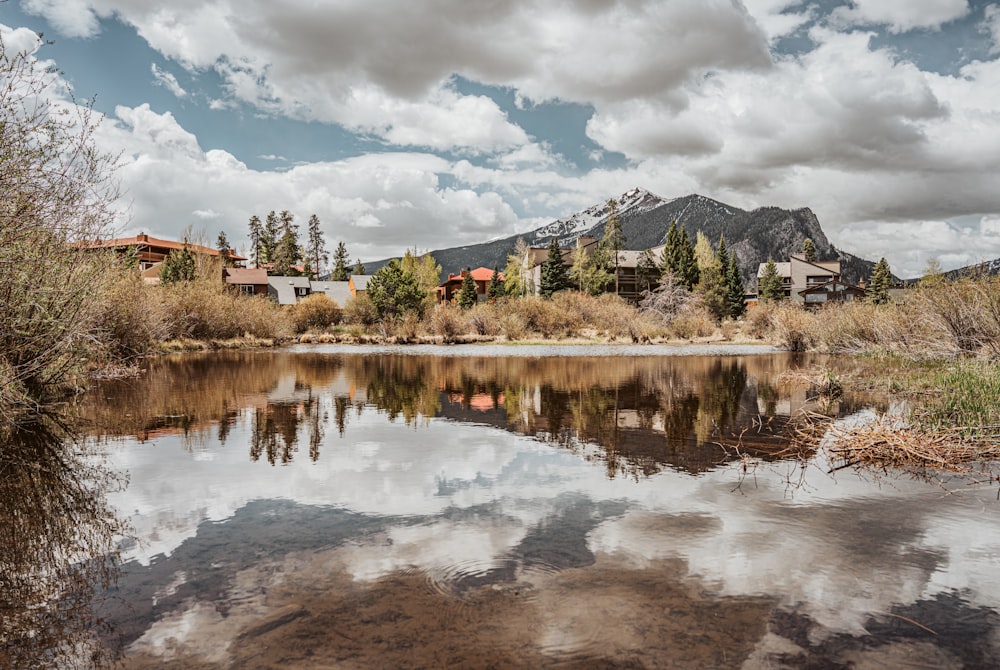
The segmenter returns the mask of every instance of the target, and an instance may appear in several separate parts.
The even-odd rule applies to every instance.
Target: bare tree
[[[97,339],[95,298],[111,270],[108,260],[84,249],[111,233],[119,191],[115,175],[120,157],[99,150],[94,137],[101,119],[93,112],[91,103],[54,99],[59,83],[57,73],[39,66],[32,52],[8,53],[0,34],[0,409],[43,399],[71,377],[87,359]]]

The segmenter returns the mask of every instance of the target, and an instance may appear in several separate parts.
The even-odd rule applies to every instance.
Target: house
[[[372,276],[373,275],[351,275],[348,279],[350,291],[352,296],[356,296],[358,294],[364,294],[367,292],[368,284]]]
[[[133,237],[119,238],[108,240],[99,240],[81,245],[84,249],[111,249],[122,255],[134,254],[138,261],[140,272],[150,270],[161,263],[172,251],[180,250],[186,247],[196,255],[212,257],[219,257],[221,252],[217,249],[197,244],[161,239],[141,233]],[[242,265],[247,259],[229,249],[229,258],[235,265]]]
[[[828,302],[839,301],[846,302],[864,299],[866,292],[864,288],[837,280],[833,280],[798,291],[806,307],[819,306]]]
[[[336,303],[340,307],[344,307],[347,302],[353,295],[351,290],[349,281],[310,281],[310,291],[312,294],[321,293],[325,295]]]
[[[821,293],[825,295],[821,300],[844,299],[837,286],[849,286],[852,292],[860,287],[841,283],[841,261],[807,261],[803,254],[792,254],[787,262],[774,263],[777,271],[782,280],[785,298],[798,303],[806,303],[805,295],[815,296],[809,302],[819,302]],[[759,294],[759,280],[764,275],[767,263],[761,263],[758,268],[757,277]],[[809,290],[827,284],[831,285],[821,292],[805,293]]]
[[[636,303],[645,289],[639,285],[638,267],[644,251],[634,250],[622,250],[618,252],[617,267],[617,282],[614,277],[607,287],[607,292],[616,293],[621,297]],[[548,259],[548,247],[532,247],[527,250],[522,265],[529,292],[535,294],[540,293],[542,264]],[[560,249],[564,265],[568,268],[572,267],[575,249],[582,248],[588,256],[597,248],[598,240],[591,236],[580,236],[574,248]],[[649,249],[655,261],[659,263],[665,244]]]
[[[239,290],[242,294],[250,296],[257,295],[267,296],[269,283],[266,270],[262,268],[225,268],[223,271],[223,278],[224,282],[227,286],[231,286]]]
[[[448,279],[436,288],[438,302],[450,302],[457,299],[467,274],[471,274],[475,284],[478,301],[486,301],[489,283],[493,275],[493,270],[485,267],[479,267],[471,271],[463,270],[458,274],[449,274]],[[503,273],[498,273],[499,279],[503,281]]]
[[[268,296],[277,302],[281,305],[295,305],[300,299],[309,295],[311,291],[310,281],[307,277],[291,276],[267,276],[268,290]]]

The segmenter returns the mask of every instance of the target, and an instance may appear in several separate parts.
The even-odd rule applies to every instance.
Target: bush
[[[311,329],[325,329],[340,322],[341,316],[341,311],[337,303],[324,294],[320,293],[315,293],[310,295],[291,307],[291,313],[296,333],[303,333]]]
[[[458,336],[466,332],[467,324],[465,317],[461,309],[450,303],[443,303],[434,308],[430,313],[429,322],[429,331],[443,338],[444,342],[452,342]],[[479,310],[478,306],[474,311]]]
[[[690,339],[696,337],[707,337],[715,331],[716,323],[715,317],[704,306],[698,305],[686,309],[673,318],[669,327],[674,336],[681,339]]]
[[[294,331],[290,314],[275,303],[262,296],[246,297],[227,290],[218,279],[200,279],[195,281],[185,281],[158,287],[165,323],[165,337],[172,339],[190,338],[200,340],[229,339],[250,335],[261,338],[276,338],[288,336]]]
[[[347,300],[343,310],[343,318],[346,323],[367,328],[375,324],[378,319],[378,315],[373,304],[365,293],[359,293]]]

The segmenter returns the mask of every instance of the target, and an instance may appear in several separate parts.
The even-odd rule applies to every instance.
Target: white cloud
[[[816,13],[816,9],[802,0],[742,0],[750,14],[765,31],[772,41],[776,39],[793,33],[813,19]]]
[[[175,75],[159,68],[155,63],[151,65],[151,71],[157,84],[165,88],[178,98],[183,98],[187,96],[187,92],[179,83]]]
[[[993,4],[986,7],[984,13],[984,20],[980,27],[991,36],[993,44],[992,43],[991,53],[996,54],[1000,53],[1000,5]]]
[[[969,7],[966,0],[851,0],[851,6],[837,8],[831,15],[831,22],[835,24],[852,25],[885,25],[892,33],[901,33],[916,29],[939,30],[942,25],[963,17],[969,13]]]
[[[92,3],[88,0],[22,0],[21,7],[25,12],[43,17],[63,36],[73,38],[86,38],[96,36],[100,31],[100,23]]]
[[[42,43],[35,31],[25,28],[12,28],[0,23],[0,38],[2,38],[3,48],[3,53],[8,56],[12,56],[19,53],[34,54]]]

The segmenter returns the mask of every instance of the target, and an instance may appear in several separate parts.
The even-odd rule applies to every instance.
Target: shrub
[[[690,339],[696,337],[706,337],[714,332],[716,322],[715,318],[704,306],[689,307],[675,317],[671,322],[669,327],[674,336],[681,339]]]
[[[337,303],[324,294],[320,293],[315,293],[306,297],[291,308],[292,318],[296,333],[302,333],[312,329],[324,329],[337,324],[341,318],[341,311]]]
[[[343,315],[344,320],[349,324],[365,327],[371,327],[378,319],[378,315],[373,304],[365,293],[360,293],[347,300],[344,306]]]
[[[445,303],[437,306],[430,313],[428,330],[436,335],[442,337],[445,342],[451,342],[466,331],[467,325],[463,312],[453,304]],[[478,306],[474,311],[479,310]]]
[[[499,313],[493,304],[480,304],[473,307],[468,313],[468,321],[469,325],[475,333],[481,336],[498,336],[501,332],[501,328],[497,317]]]

